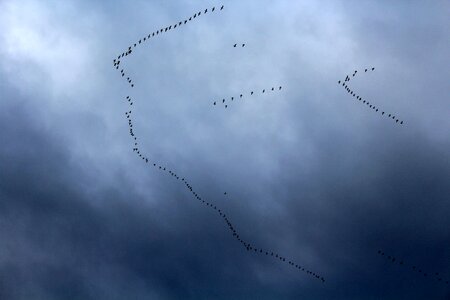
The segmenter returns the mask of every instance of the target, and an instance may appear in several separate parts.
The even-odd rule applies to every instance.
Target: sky
[[[0,255],[0,299],[450,299],[450,120],[449,116],[450,74],[450,3],[446,1],[364,1],[349,0],[294,1],[282,0],[172,1],[2,0],[0,4]],[[201,16],[139,44],[140,38],[186,19],[201,11]],[[286,261],[247,249],[247,245],[282,255]],[[219,207],[246,244],[238,241],[218,211]],[[118,70],[112,62],[132,45],[132,53],[121,59]],[[322,277],[324,282],[286,262],[290,261]],[[125,113],[131,110],[134,140]],[[149,162],[138,157],[135,146]]]

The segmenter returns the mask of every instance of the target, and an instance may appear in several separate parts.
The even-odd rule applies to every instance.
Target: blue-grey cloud
[[[0,298],[11,299],[375,299],[442,299],[449,296],[449,286],[387,261],[377,254],[378,249],[450,280],[448,260],[450,179],[448,99],[448,16],[448,3],[332,1],[310,2],[272,1],[227,2],[223,12],[203,15],[188,25],[141,44],[121,64],[136,84],[132,90],[112,66],[112,59],[141,37],[207,7],[220,6],[220,2],[121,2],[28,2],[5,1],[0,6],[0,80],[0,123],[1,127],[0,172]],[[266,257],[249,253],[233,238],[222,219],[200,204],[181,183],[136,159],[124,112],[129,109],[125,96],[133,97],[133,126],[145,155],[188,179],[202,197],[223,209],[245,240],[263,249],[271,249],[325,276],[326,284],[318,283],[300,271]],[[336,82],[349,73],[371,66],[377,67],[374,72],[352,79],[352,87],[363,97],[406,120],[403,126],[390,122],[353,99]],[[246,98],[225,108],[212,102],[244,93]],[[282,85],[280,93],[248,95],[252,91]],[[245,48],[234,48],[233,43],[245,43]]]

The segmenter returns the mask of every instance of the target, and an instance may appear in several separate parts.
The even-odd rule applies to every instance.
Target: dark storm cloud
[[[230,2],[222,14],[203,16],[188,26],[139,47],[123,66],[137,83],[132,92],[109,65],[115,55],[137,39],[160,26],[181,19],[200,8],[219,4],[148,2],[90,2],[50,5],[29,1],[25,8],[11,1],[3,3],[0,37],[3,46],[1,95],[0,204],[0,296],[7,299],[347,299],[440,299],[448,295],[449,287],[406,270],[379,257],[378,248],[450,280],[448,255],[450,178],[447,104],[448,48],[443,41],[448,34],[447,3],[331,1],[295,3],[287,1]],[[123,113],[129,108],[122,98],[129,94],[136,100],[133,115],[141,146],[147,154],[189,180],[202,197],[223,208],[243,237],[256,246],[273,250],[326,277],[324,285],[285,265],[248,252],[233,239],[222,220],[197,203],[183,185],[135,160]],[[352,86],[364,97],[406,119],[405,127],[384,119],[351,98],[336,82],[347,74],[374,64],[376,71],[352,80]],[[246,99],[224,108],[211,106],[213,100],[246,92]],[[283,85],[282,93],[252,98],[247,94],[278,84]],[[232,48],[232,43],[246,41],[245,51]]]

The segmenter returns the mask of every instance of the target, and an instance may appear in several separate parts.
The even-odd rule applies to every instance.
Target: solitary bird
[[[376,68],[372,67],[372,71]]]
[[[241,47],[245,47],[245,43],[241,45],[243,46]]]
[[[224,196],[225,195],[228,193],[224,192]]]
[[[220,9],[221,11],[224,7],[224,6],[223,4]]]
[[[236,45],[238,44],[234,44],[234,47],[238,46]]]
[[[251,95],[253,95],[253,91],[251,91]]]

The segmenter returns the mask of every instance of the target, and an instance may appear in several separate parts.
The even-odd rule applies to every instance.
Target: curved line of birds
[[[414,265],[409,266],[405,264],[403,260],[399,260],[395,257],[390,255],[385,254],[382,250],[378,250],[378,254],[386,258],[391,262],[394,263],[398,262],[399,266],[404,266],[411,271],[416,272],[422,274],[422,275],[427,278],[429,274],[431,278],[433,275],[438,282],[442,282],[448,285],[449,281],[448,280],[444,280],[438,272],[432,273],[428,273],[418,267]]]
[[[128,118],[129,132],[134,142],[133,152],[147,164],[149,163],[158,170],[166,172],[178,181],[181,181],[197,200],[208,207],[214,210],[227,224],[234,238],[238,241],[245,247],[247,251],[251,251],[259,254],[273,257],[279,261],[284,262],[301,271],[325,283],[324,277],[304,267],[289,260],[275,252],[256,247],[242,239],[238,232],[233,225],[225,213],[215,205],[205,200],[194,190],[192,186],[185,178],[181,178],[173,171],[165,167],[160,165],[155,162],[151,162],[148,157],[144,156],[139,149],[138,139],[133,130],[133,125],[131,117],[132,113],[131,109],[125,113],[127,120]],[[172,26],[170,26],[152,33],[143,39],[143,42],[154,36],[178,27],[190,21],[197,16],[201,15],[201,11],[193,16]],[[127,51],[118,56],[118,58],[113,60],[114,67],[118,70],[121,62],[120,58],[130,55],[132,52],[131,45]],[[126,99],[131,107],[133,105],[133,101],[130,96],[126,96]],[[131,87],[134,87],[134,84],[128,75],[127,80]],[[122,77],[127,76],[122,68],[120,71]],[[135,46],[142,43],[142,39],[133,45]],[[210,11],[215,12],[215,6]],[[224,6],[222,5],[219,10],[223,10]],[[207,13],[208,9],[204,9],[204,13]],[[276,90],[273,86],[272,91]],[[242,47],[246,46],[242,43]],[[281,90],[281,85],[278,89]]]
[[[272,86],[271,91],[276,91],[276,90],[280,91],[282,88],[282,86],[280,86],[276,89],[277,88],[273,87]],[[228,104],[225,104],[226,100],[224,97],[221,102],[224,106],[226,109],[228,106]],[[261,94],[265,94],[266,92],[266,89],[263,89],[261,92]],[[239,95],[239,99],[242,99],[244,96],[245,95],[241,94]],[[233,96],[229,98],[231,99],[229,100],[234,101],[235,97]],[[251,91],[249,96],[254,95],[254,91]],[[214,101],[213,104],[215,106],[217,105],[217,101]],[[270,91],[269,88],[267,91]],[[235,98],[238,99],[238,97]],[[219,102],[220,104],[220,101]]]
[[[349,86],[350,85],[346,82],[350,82],[351,77],[347,75],[345,79],[341,81],[340,79],[337,84],[342,85],[342,86],[348,93],[349,94],[354,97],[362,103],[367,105],[370,108],[376,112],[380,112],[382,116],[385,115],[390,119],[394,120],[397,123],[402,124],[405,122],[401,120],[400,120],[394,115],[390,113],[389,114],[384,111],[381,110],[376,106],[355,93]],[[373,66],[372,68],[366,69],[365,68],[364,73],[366,73],[369,71],[374,71],[375,69]],[[356,69],[352,75],[352,77],[355,77],[358,72]]]
[[[212,209],[226,222],[234,238],[238,241],[249,251],[253,251],[260,254],[274,257],[280,261],[285,262],[301,271],[305,272],[310,275],[324,282],[325,278],[316,273],[307,269],[303,266],[297,264],[290,260],[289,260],[275,252],[256,247],[242,239],[238,232],[233,225],[227,216],[222,210],[212,203],[205,200],[195,191],[190,183],[184,178],[182,178],[173,171],[163,166],[149,160],[149,158],[142,154],[139,148],[138,139],[133,130],[132,113],[132,109],[124,113],[128,121],[130,135],[134,141],[134,145],[133,152],[147,164],[149,163],[155,168],[161,171],[166,172],[175,179],[182,182],[189,190],[196,199],[203,204]],[[133,101],[131,97],[127,95],[126,99],[131,107],[133,105]],[[226,191],[223,195],[227,195]]]
[[[122,53],[117,56],[117,59],[114,59],[114,67],[115,65],[117,70],[120,63],[120,59],[132,54],[132,48],[136,47],[140,44],[148,40],[153,37],[157,36],[173,29],[179,28],[180,27],[185,24],[186,24],[201,15],[202,15],[202,11],[200,11],[189,17],[184,20],[181,20],[174,24],[157,30],[140,39],[126,50]],[[210,11],[213,12],[217,9],[213,6]],[[224,9],[224,5],[221,5],[221,6],[219,10],[220,11]],[[205,9],[203,13],[204,14],[208,13],[208,9]],[[241,46],[243,47],[246,45],[244,44]]]
[[[186,24],[201,15],[203,11],[200,11],[182,21],[176,23],[157,30],[140,39],[135,43],[131,46],[128,47],[128,49],[117,56],[117,59],[113,59],[113,64],[117,71],[119,70],[121,59],[129,55],[133,52],[132,48],[136,48],[139,45],[153,37],[161,35],[164,33],[173,29],[180,28],[184,24]],[[128,75],[127,80],[131,87],[134,87],[134,84]],[[126,76],[123,68],[120,71],[122,77]],[[210,11],[212,12],[216,11],[216,7],[212,7]],[[219,11],[224,10],[224,5],[221,5]],[[208,13],[208,9],[206,8],[203,13],[204,14]],[[241,44],[243,48],[246,44]],[[235,44],[235,48],[236,46],[238,44]]]

